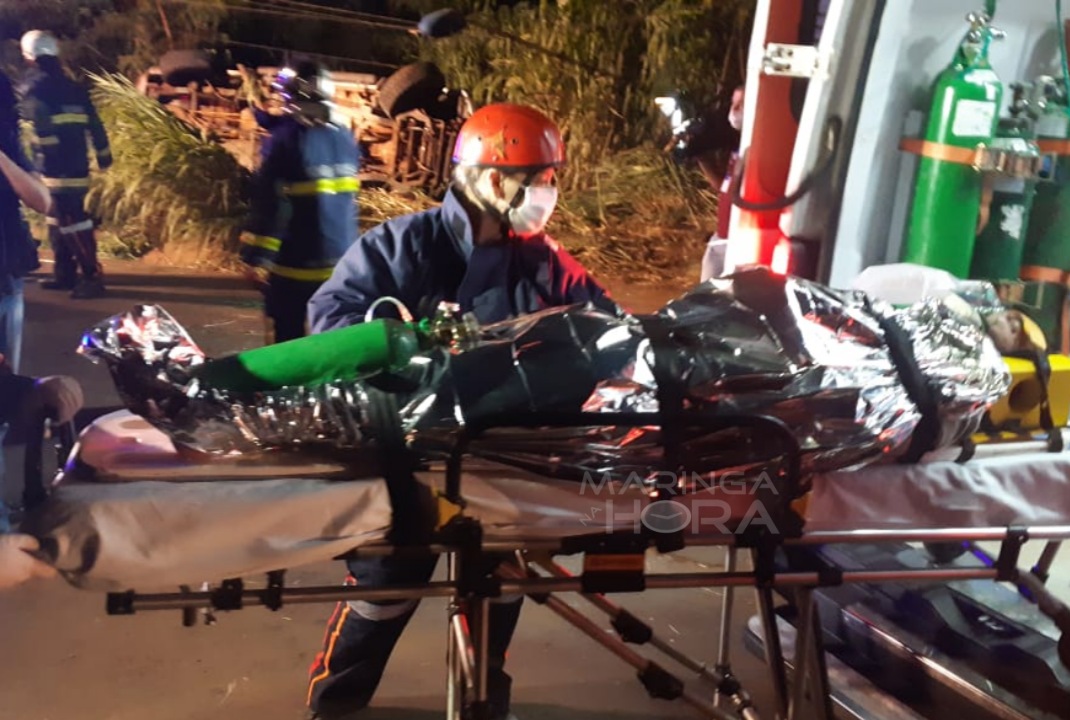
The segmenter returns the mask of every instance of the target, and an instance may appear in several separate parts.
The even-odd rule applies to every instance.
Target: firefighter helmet
[[[23,35],[20,42],[22,53],[24,58],[31,61],[43,56],[59,56],[59,45],[56,37],[47,31],[37,30],[30,30]]]
[[[557,168],[565,164],[565,146],[559,129],[553,121],[534,108],[508,103],[487,105],[473,113],[461,127],[454,147],[453,160],[459,167],[494,168],[510,171],[530,171],[548,168]]]

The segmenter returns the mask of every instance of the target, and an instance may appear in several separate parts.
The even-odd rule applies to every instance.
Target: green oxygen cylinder
[[[1003,168],[1001,173],[990,178],[991,188],[986,223],[976,238],[970,273],[970,278],[993,281],[1018,280],[1022,263],[1027,229],[1036,191],[1036,169],[1040,160],[1040,151],[1033,138],[1034,130],[1033,122],[1026,114],[1026,105],[1021,86],[1016,86],[1012,116],[1000,120],[992,149],[1001,155]]]
[[[982,198],[983,174],[959,157],[992,142],[996,131],[1003,92],[1002,84],[990,65],[988,52],[991,41],[1003,34],[991,27],[988,15],[971,13],[968,19],[972,26],[962,42],[951,65],[940,74],[935,83],[916,178],[902,256],[902,261],[945,270],[960,278],[967,278],[969,274]]]
[[[427,322],[413,324],[391,319],[379,319],[323,333],[250,350],[208,361],[194,369],[193,374],[203,387],[240,393],[261,392],[296,386],[316,386],[335,381],[355,380],[381,372],[401,370],[426,343]]]
[[[1038,185],[1030,224],[1027,234],[1021,274],[1022,279],[1040,282],[1064,283],[1066,273],[1070,271],[1070,119],[1067,112],[1066,100],[1059,84],[1052,80],[1049,85],[1046,107],[1037,124],[1037,142],[1045,159],[1045,167]]]

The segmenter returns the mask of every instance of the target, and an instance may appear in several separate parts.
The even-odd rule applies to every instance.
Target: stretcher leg
[[[654,634],[648,626],[628,611],[612,602],[603,595],[581,594],[583,598],[602,611],[611,619],[614,629],[625,643],[638,644],[648,644],[705,680],[718,685],[723,677],[705,664],[682,653],[660,637]],[[533,563],[555,577],[568,578],[574,577],[567,569],[549,560],[539,559]]]
[[[490,599],[481,597],[465,600],[473,653],[472,664],[473,676],[473,699],[470,709],[470,720],[490,720],[491,710],[488,700],[488,673],[489,655],[488,648]]]
[[[606,634],[604,628],[550,593],[529,595],[533,600],[544,605],[568,623],[582,632],[638,671],[639,678],[653,698],[668,700],[682,700],[705,716],[714,720],[736,720],[740,716],[730,714],[712,705],[704,699],[686,691],[682,681],[652,661],[631,649],[623,642]],[[510,567],[499,570],[502,574],[513,579],[520,579],[534,575],[529,567],[521,568]],[[611,608],[620,610],[600,596],[581,595],[603,609]],[[741,715],[750,720],[758,720],[751,707]],[[566,569],[558,567],[557,571],[563,576],[569,576]]]
[[[734,594],[734,588],[730,587],[723,588],[723,598],[722,602],[717,661],[717,670],[724,682],[719,683],[714,695],[714,705],[721,708],[723,702],[739,694],[738,683],[734,681],[731,671],[730,656],[731,625]],[[736,549],[732,547],[725,547],[725,573],[734,573],[736,569]]]
[[[797,590],[795,602],[798,613],[796,647],[795,651],[796,663],[793,678],[793,692],[788,716],[789,720],[832,720],[831,697],[827,677],[821,631],[813,598],[813,590],[807,587]]]
[[[1045,546],[1037,563],[1032,570],[1033,574],[1045,583],[1049,577],[1051,567],[1061,547],[1061,542],[1057,541],[1049,541]]]
[[[765,638],[764,647],[765,661],[769,671],[775,704],[775,720],[785,720],[788,716],[788,697],[785,661],[778,628],[772,588],[759,586],[756,591],[759,614],[762,624],[762,631]]]

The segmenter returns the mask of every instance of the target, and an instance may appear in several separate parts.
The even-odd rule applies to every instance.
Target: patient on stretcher
[[[418,453],[439,450],[464,425],[505,422],[544,415],[586,413],[592,424],[585,429],[495,431],[477,444],[479,451],[517,464],[584,472],[655,472],[659,440],[658,427],[616,427],[612,419],[622,413],[665,413],[665,398],[678,397],[685,408],[711,416],[764,415],[786,422],[802,447],[809,471],[838,470],[894,460],[958,443],[974,431],[987,407],[1007,391],[1010,376],[984,326],[946,298],[897,309],[856,292],[843,292],[757,268],[701,284],[652,315],[620,318],[586,306],[559,308],[477,329],[460,318],[430,326],[387,319],[220,359],[207,359],[181,326],[161,308],[143,307],[101,323],[86,334],[81,352],[107,364],[127,405],[171,438],[176,446],[222,457],[284,451],[340,449],[357,454],[385,430],[369,420],[385,396],[401,433]],[[683,442],[688,461],[702,473],[747,463],[732,433],[691,431]],[[1002,342],[1007,334],[1003,322],[991,325]]]

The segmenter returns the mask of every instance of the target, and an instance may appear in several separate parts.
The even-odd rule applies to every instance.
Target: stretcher
[[[765,445],[768,458],[758,465],[696,484],[680,495],[593,477],[577,482],[521,470],[474,453],[481,435],[520,423],[503,419],[467,428],[442,455],[411,468],[415,484],[399,494],[397,465],[357,468],[336,459],[291,463],[286,455],[207,463],[178,453],[167,437],[126,410],[100,418],[82,433],[47,502],[29,515],[24,528],[38,537],[65,578],[78,587],[107,594],[107,611],[117,616],[152,610],[180,610],[188,626],[203,612],[211,614],[261,605],[275,611],[287,604],[434,597],[449,598],[447,695],[450,720],[485,717],[486,607],[496,595],[527,594],[632,666],[652,697],[683,701],[707,718],[759,718],[751,696],[732,673],[728,647],[735,624],[733,589],[749,587],[757,593],[759,612],[751,638],[760,637],[775,706],[763,715],[782,718],[831,717],[859,704],[830,683],[855,672],[826,652],[830,588],[889,584],[1030,583],[1035,598],[1045,598],[1043,585],[1019,568],[1025,541],[1059,541],[1070,537],[1070,455],[1048,453],[1043,442],[979,448],[969,462],[941,459],[803,478],[796,441],[779,421],[762,417],[676,417],[676,421],[747,428]],[[658,638],[650,626],[607,599],[610,594],[690,587],[725,587],[716,660],[712,664],[686,657]],[[449,558],[448,578],[419,588],[286,587],[285,571],[315,562],[381,553],[434,553]],[[821,554],[825,548],[904,543],[939,543],[998,542],[999,556],[990,563],[924,562],[888,567],[839,566]],[[645,556],[701,546],[725,547],[725,569],[719,572],[647,573]],[[884,709],[868,717],[919,717],[917,711],[869,685],[866,693]],[[577,592],[610,619],[618,637],[607,636],[601,625],[556,596]],[[715,692],[710,696],[632,647],[651,646]],[[592,426],[607,420],[580,416],[524,418],[525,427]],[[515,554],[516,563],[484,576],[480,559],[487,553]],[[583,571],[573,577],[556,560],[564,556],[583,556]],[[613,416],[614,424],[657,425],[658,416]],[[780,640],[787,623],[795,636],[787,653]],[[1057,615],[1050,602],[1041,609]]]

